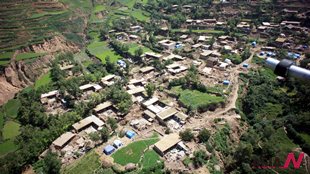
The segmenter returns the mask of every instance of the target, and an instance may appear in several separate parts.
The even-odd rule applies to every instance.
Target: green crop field
[[[96,13],[104,10],[107,8],[103,5],[96,5],[94,9],[95,14]]]
[[[61,173],[66,174],[93,174],[95,170],[99,168],[101,165],[99,160],[99,156],[95,151],[91,151],[73,163],[68,166],[65,167],[61,172]]]
[[[205,106],[210,104],[214,104],[224,102],[224,98],[206,93],[203,93],[197,90],[192,90],[186,89],[184,90],[180,88],[182,87],[174,87],[173,89],[172,87],[172,92],[178,95],[179,95],[179,99],[181,103],[185,105],[187,107],[189,107],[195,110],[201,106]]]
[[[20,101],[16,99],[12,99],[8,101],[3,107],[5,114],[7,117],[14,118],[17,116],[19,107],[21,106]]]
[[[16,59],[17,61],[27,59],[36,58],[44,55],[47,53],[20,53],[22,54],[18,54],[16,57]]]
[[[149,150],[147,151],[146,151],[143,157],[142,164],[143,168],[148,168],[153,166],[156,165],[157,162],[160,161],[161,161],[160,156],[153,150]]]
[[[46,1],[42,2],[38,1],[3,1],[0,7],[0,18],[2,19],[0,27],[0,52],[7,51],[14,51],[21,48],[26,48],[30,45],[44,43],[45,39],[50,39],[56,35],[63,34],[68,39],[73,42],[82,40],[82,36],[77,34],[84,32],[83,21],[80,14],[73,13],[74,11],[79,9],[83,12],[87,11],[82,9],[90,7],[91,1],[73,1],[61,0],[70,5],[65,5],[57,1]],[[21,55],[21,57],[17,57],[17,60],[32,57],[34,55]],[[4,65],[9,62],[0,59],[0,64]],[[71,35],[66,34],[71,32]]]
[[[18,134],[19,136],[20,131],[19,133],[20,124],[13,121],[7,121],[4,126],[2,130],[3,132],[3,139],[12,139],[16,137]]]
[[[135,9],[135,10],[129,12],[129,15],[133,16],[135,18],[139,21],[143,21],[144,23],[144,21],[148,22],[150,19],[150,15],[149,13],[139,9]]]
[[[19,135],[20,133],[19,128],[20,130],[20,124],[13,121],[7,121],[2,129],[2,134],[4,142],[0,143],[0,156],[4,155],[7,153],[14,151],[18,148],[16,144],[14,143],[15,139],[15,137]],[[2,118],[0,118],[2,122],[4,121],[3,119],[3,115],[1,114],[0,113],[0,117],[2,117]],[[0,123],[2,124],[4,123]]]
[[[12,52],[6,52],[4,53],[0,53],[0,65],[5,65],[9,63],[11,58],[12,57],[14,53]]]
[[[94,42],[87,46],[87,50],[93,55],[100,59],[103,64],[105,64],[105,59],[108,55],[109,56],[111,61],[115,62],[121,58],[121,56],[117,54],[116,53],[116,52],[109,48],[107,42],[103,42],[95,41]]]
[[[151,145],[156,143],[159,139],[160,138],[150,138],[152,139],[148,139],[134,142],[126,146],[115,152],[112,156],[115,162],[122,165],[125,165],[129,163],[133,163],[137,164],[143,154],[143,151]],[[150,155],[153,159],[152,155],[149,154],[149,157]]]
[[[140,46],[142,49],[144,54],[146,52],[151,52],[152,50],[148,48],[141,45],[134,43],[132,43],[127,45],[129,45],[129,52],[132,56],[133,55],[135,54],[135,50],[137,50]]]
[[[37,80],[36,79],[35,86],[34,85],[35,89],[37,89],[41,86],[43,86],[49,84],[51,81],[52,83],[51,75],[50,70],[49,72],[41,77]]]

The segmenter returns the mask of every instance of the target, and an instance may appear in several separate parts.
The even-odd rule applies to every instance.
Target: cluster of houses
[[[96,143],[92,141],[89,135],[94,132],[96,132],[101,129],[102,129],[105,124],[102,120],[97,117],[93,115],[87,117],[72,125],[72,130],[63,134],[55,140],[54,140],[49,148],[49,150],[58,154],[61,159],[63,164],[69,163],[71,162],[83,154],[90,150],[90,149],[95,147]],[[47,151],[45,151],[42,155],[46,152]]]
[[[157,96],[148,97],[146,93],[146,85],[150,82],[156,82],[162,77],[168,78],[168,81],[172,79],[184,76],[189,68],[192,64],[197,67],[200,74],[204,77],[212,77],[217,83],[220,82],[224,85],[231,85],[228,76],[230,68],[235,66],[229,58],[223,59],[223,54],[230,55],[239,54],[244,50],[236,45],[240,42],[236,38],[228,35],[214,36],[207,34],[198,34],[196,39],[191,35],[182,33],[177,41],[170,38],[161,39],[158,44],[164,51],[160,53],[146,52],[141,56],[146,65],[138,69],[132,76],[128,83],[124,88],[131,96],[134,103],[142,113],[130,121],[131,130],[127,130],[125,135],[128,139],[132,139],[142,131],[150,129],[159,126],[171,129],[172,133],[168,135],[164,135],[162,139],[155,144],[153,148],[159,154],[167,159],[174,161],[182,158],[192,152],[180,138],[178,132],[184,128],[189,116],[175,106],[168,105]],[[122,114],[118,112],[118,108],[109,100],[99,104],[93,108],[93,114],[72,125],[72,130],[63,134],[54,141],[50,148],[61,156],[62,162],[67,163],[94,147],[96,143],[91,140],[89,135],[102,129],[110,116],[120,121]],[[67,112],[66,103],[58,89],[41,95],[41,102],[44,106],[47,113],[54,114]],[[78,88],[82,93],[78,101],[87,101],[92,94],[97,93],[105,88],[110,86],[120,79],[118,75],[111,74],[104,77],[97,83],[84,84]],[[290,42],[291,38],[282,33],[275,41],[275,46],[262,47],[258,56],[262,58],[277,56],[274,54],[278,48],[293,48],[301,52],[309,47],[304,45],[297,46]],[[264,22],[257,28],[257,32],[262,33],[267,33],[272,30],[277,29],[282,29],[305,30],[301,25],[301,23],[296,21],[283,21],[279,24]],[[218,19],[187,19],[184,25],[187,28],[197,28],[226,26],[226,22],[217,20]],[[138,33],[142,31],[143,27],[136,25],[129,28],[127,32],[108,31],[121,41],[129,41],[140,43],[141,38],[137,35],[131,33]],[[123,139],[117,139],[104,147],[103,152],[108,156],[124,145]],[[253,28],[251,23],[243,21],[235,26],[241,31],[245,33],[251,33]],[[165,65],[163,72],[159,72],[155,67],[148,63],[154,60],[158,60],[162,62],[173,62]],[[190,58],[183,56],[175,51],[183,48],[184,52],[191,53],[194,57]],[[63,64],[61,69],[72,73],[73,65],[67,64]],[[296,51],[290,52],[287,54],[297,59],[302,56]],[[187,12],[191,12],[192,6],[188,5],[184,5],[181,9]],[[248,68],[249,64],[244,63],[242,68]],[[285,13],[297,13],[286,9]],[[255,47],[257,43],[252,42],[252,46]],[[180,7],[173,5],[174,10]],[[214,43],[210,43],[210,39],[214,39]]]

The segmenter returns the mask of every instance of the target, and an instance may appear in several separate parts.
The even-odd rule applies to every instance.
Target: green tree
[[[103,142],[107,142],[108,141],[110,132],[109,131],[106,127],[104,127],[100,130],[99,131],[100,135]]]
[[[199,151],[195,151],[194,154],[193,163],[195,167],[199,167],[203,166],[206,162],[206,161],[208,158],[208,157],[205,151],[201,150],[197,150]]]
[[[135,57],[141,57],[142,53],[143,55],[143,50],[140,46],[137,50],[136,48],[134,55],[135,53]]]
[[[198,137],[199,141],[204,143],[207,142],[211,134],[210,133],[206,128],[204,128],[199,132]]]
[[[105,28],[101,30],[100,31],[100,36],[99,36],[101,41],[104,41],[108,39],[108,35],[109,33],[107,29]]]
[[[114,74],[116,72],[117,68],[116,64],[113,62],[111,60],[110,56],[108,56],[105,58],[106,64],[106,68],[107,72],[112,73],[110,74]]]
[[[100,140],[101,139],[100,134],[96,132],[91,132],[93,133],[88,134],[89,138],[93,141],[96,142]]]
[[[56,154],[52,153],[53,152],[48,152],[44,159],[43,160],[43,172],[47,174],[59,174],[60,172],[61,167],[61,163]]]
[[[153,83],[148,83],[146,86],[146,90],[148,97],[152,97],[155,91],[156,87]]]
[[[243,61],[249,58],[251,54],[250,51],[250,50],[247,46],[241,55],[241,57]]]
[[[186,129],[186,130],[179,133],[180,136],[183,141],[188,141],[188,142],[192,140],[193,140],[194,136],[191,130],[190,129]]]
[[[65,75],[64,71],[61,70],[59,66],[55,61],[52,65],[51,72],[51,77],[54,82],[56,82],[60,81],[64,79]]]
[[[118,127],[117,122],[115,118],[109,117],[107,121],[107,122],[112,130],[115,131],[117,128]]]

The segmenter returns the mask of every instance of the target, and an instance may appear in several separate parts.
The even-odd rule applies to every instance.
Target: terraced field
[[[34,2],[29,0],[23,1],[16,1],[12,2],[7,0],[1,2],[0,11],[0,52],[9,51],[13,51],[17,49],[24,48],[30,45],[35,44],[43,43],[45,39],[48,39],[60,33],[67,37],[70,40],[78,42],[82,40],[81,36],[76,34],[82,31],[82,27],[77,27],[82,25],[83,21],[82,19],[78,17],[72,18],[72,11],[63,4],[59,2],[52,1],[52,0],[41,2]]]

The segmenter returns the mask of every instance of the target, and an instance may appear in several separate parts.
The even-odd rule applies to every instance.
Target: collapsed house
[[[169,72],[173,75],[179,74],[180,73],[186,71],[188,68],[182,65],[175,63],[173,64],[167,65],[166,67],[168,71]]]

